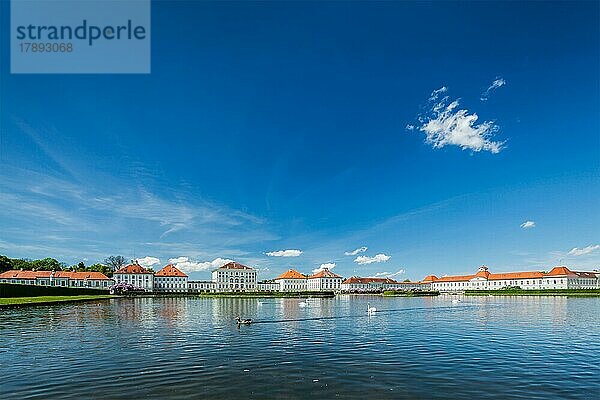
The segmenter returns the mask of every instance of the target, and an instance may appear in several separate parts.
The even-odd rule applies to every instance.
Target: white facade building
[[[216,292],[217,290],[217,283],[210,281],[188,281],[188,292],[194,293],[211,292]]]
[[[600,288],[600,273],[596,272],[582,272],[572,271],[568,268],[563,266],[555,267],[548,273],[539,271],[519,272],[501,273],[495,274],[489,272],[487,267],[481,266],[475,275],[459,276],[447,276],[440,278],[433,276],[429,276],[423,280],[430,283],[433,289],[442,292],[458,292],[466,290],[493,290],[511,287],[518,287],[525,290],[546,289],[596,289]]]
[[[115,272],[113,276],[116,283],[126,283],[143,289],[150,292],[154,291],[154,274],[138,264],[136,260],[131,264],[123,267]]]
[[[273,280],[279,285],[279,291],[284,292],[293,292],[308,291],[308,280],[306,275],[304,275],[293,269],[290,269]]]
[[[275,292],[280,290],[280,285],[277,283],[273,281],[264,281],[262,282],[258,282],[257,285],[257,291]]]
[[[340,290],[343,279],[342,277],[332,272],[328,269],[324,268],[324,269],[308,277],[307,282],[307,289],[310,291],[336,291]]]
[[[171,264],[169,264],[156,273],[154,275],[154,291],[166,293],[186,293],[188,290],[188,276]]]
[[[340,289],[346,292],[380,292],[386,290],[393,290],[399,283],[393,279],[387,278],[359,277],[351,277],[342,282]]]
[[[37,271],[11,270],[0,274],[0,283],[24,284],[31,285],[54,286],[102,289],[107,289],[113,284],[113,280],[99,272],[82,272],[60,271]]]
[[[254,269],[236,262],[231,262],[212,271],[212,280],[216,285],[216,291],[221,292],[234,292],[257,291],[257,271]]]

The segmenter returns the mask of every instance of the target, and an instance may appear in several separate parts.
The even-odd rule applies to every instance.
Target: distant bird
[[[238,325],[239,325],[243,324],[248,325],[252,323],[252,320],[250,319],[241,319],[238,315],[235,319]]]
[[[263,304],[263,302],[259,301],[257,301],[257,305],[260,306],[264,305]]]
[[[305,307],[309,304],[307,302],[303,301],[298,304],[300,308],[301,307]]]
[[[453,298],[452,303],[456,303],[454,304],[459,303],[462,301],[459,299],[454,299]]]
[[[368,314],[371,314],[376,312],[378,310],[374,307],[371,307],[369,303],[368,304],[368,308],[367,310]]]

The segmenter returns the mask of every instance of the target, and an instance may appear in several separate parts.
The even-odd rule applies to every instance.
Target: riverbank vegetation
[[[432,296],[436,296],[440,294],[439,291],[413,291],[393,290],[388,290],[390,291],[385,291],[383,292],[383,296],[388,296],[409,297]]]
[[[63,271],[84,272],[100,272],[111,278],[113,273],[126,264],[126,259],[122,256],[110,256],[104,259],[103,263],[98,263],[88,266],[82,261],[74,265],[70,266],[53,258],[47,258],[35,260],[10,258],[4,255],[0,255],[0,273],[11,270]]]
[[[102,300],[114,298],[119,296],[107,295],[81,295],[79,296],[47,296],[25,297],[20,297],[0,298],[0,307],[9,307],[31,305],[42,305],[58,303],[79,302],[83,301]]]
[[[466,290],[463,294],[470,296],[494,295],[501,296],[600,296],[600,289],[550,289],[528,290],[517,288],[509,288],[511,289],[488,290]]]

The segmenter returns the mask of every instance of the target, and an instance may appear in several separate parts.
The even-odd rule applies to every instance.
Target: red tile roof
[[[319,272],[308,277],[309,279],[320,278],[343,278],[327,269],[324,269],[320,271]]]
[[[24,279],[49,278],[53,271],[29,271],[11,270],[0,274],[0,279]],[[110,278],[99,272],[83,272],[61,271],[57,271],[53,274],[55,278],[66,278],[76,280],[83,280],[87,279],[94,280],[109,280]]]
[[[276,281],[278,279],[306,279],[307,277],[308,276],[304,275],[293,269],[290,269],[276,278],[275,277]]]
[[[529,279],[539,279],[548,276],[577,276],[593,278],[597,276],[593,273],[585,272],[577,272],[569,270],[567,267],[561,266],[555,267],[547,274],[539,271],[512,272],[506,273],[490,273],[487,269],[483,270],[479,270],[476,274],[463,276],[448,276],[437,278],[431,275],[426,277],[422,282],[449,282],[468,281],[476,277],[480,277],[489,280],[506,280]]]
[[[241,264],[236,262],[230,262],[226,264],[220,267],[220,268],[231,269],[245,269],[249,270],[253,268]]]
[[[450,282],[463,281],[467,281],[475,277],[475,275],[469,275],[465,276],[444,276],[440,278],[437,279],[436,282]]]
[[[390,278],[384,278],[364,277],[351,277],[342,282],[344,284],[360,284],[379,283],[398,284],[398,282]]]
[[[530,279],[543,278],[544,274],[538,271],[531,271],[529,272],[518,272],[490,274],[488,278],[490,280],[505,280],[526,279]]]
[[[548,274],[545,275],[550,276],[573,276],[578,275],[564,266],[558,266],[553,268],[552,269]]]
[[[147,269],[136,263],[134,263],[121,268],[114,273],[117,274],[151,274],[153,273],[147,270]]]
[[[172,264],[168,264],[163,268],[155,274],[155,276],[170,277],[187,277],[187,275],[178,269],[173,265]]]

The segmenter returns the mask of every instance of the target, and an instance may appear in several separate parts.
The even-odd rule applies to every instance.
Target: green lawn
[[[0,298],[0,307],[6,306],[10,306],[34,304],[47,304],[63,302],[85,301],[106,299],[119,297],[112,295],[81,295],[79,296],[48,296],[26,297],[22,297]]]

